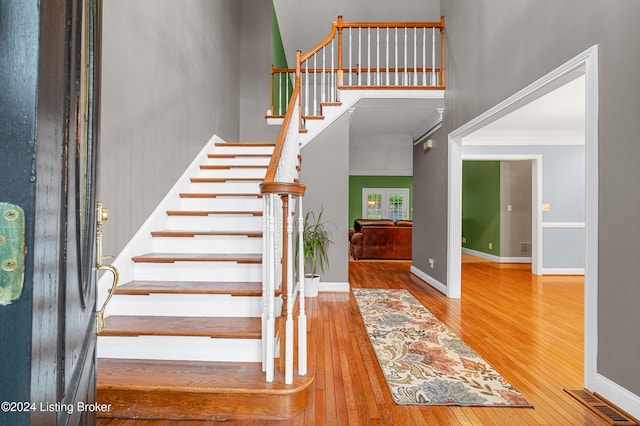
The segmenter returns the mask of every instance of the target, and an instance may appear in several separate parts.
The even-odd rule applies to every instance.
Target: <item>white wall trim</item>
[[[585,190],[586,194],[585,225],[585,294],[584,387],[590,390],[596,385],[598,340],[597,307],[598,285],[598,49],[598,45],[594,45],[575,57],[505,100],[456,129],[448,135],[448,209],[447,264],[447,296],[452,297],[461,297],[461,221],[462,139],[481,128],[538,97],[581,75],[585,75]],[[612,403],[619,404],[614,399]]]
[[[353,169],[349,170],[349,174],[353,176],[413,176],[413,169],[368,169],[364,170],[360,169]]]
[[[543,222],[542,224],[543,228],[585,228],[586,224],[585,222]]]
[[[321,281],[319,285],[319,292],[350,292],[350,286],[349,282],[323,282]]]
[[[499,263],[532,263],[532,257],[503,257],[494,255],[476,250],[468,248],[463,247],[462,252],[491,261]]]
[[[446,295],[447,293],[447,286],[419,269],[412,265],[409,271],[415,275],[423,281],[437,290]]]
[[[595,374],[595,384],[593,392],[596,393],[637,419],[640,419],[640,396],[636,395],[607,378],[599,374]]]
[[[585,268],[543,268],[543,274],[546,275],[585,275]]]

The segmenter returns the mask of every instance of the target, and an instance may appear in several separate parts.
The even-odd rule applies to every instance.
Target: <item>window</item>
[[[363,188],[362,197],[362,217],[369,219],[384,219],[399,220],[408,218],[409,188]]]

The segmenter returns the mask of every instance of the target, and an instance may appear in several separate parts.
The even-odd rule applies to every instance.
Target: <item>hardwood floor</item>
[[[351,287],[392,288],[406,288],[426,307],[455,332],[531,402],[534,408],[504,408],[400,406],[393,402],[352,296],[346,293],[322,293],[316,298],[308,299],[310,367],[315,370],[316,378],[310,389],[309,403],[305,412],[290,421],[227,421],[228,425],[532,425],[593,425],[606,424],[596,415],[565,393],[563,389],[582,389],[583,382],[583,277],[551,276],[537,277],[530,274],[529,265],[501,265],[466,256],[463,260],[463,297],[458,300],[448,299],[409,272],[410,262],[351,261],[349,274]],[[98,425],[125,426],[170,425],[206,425],[214,422],[175,422],[98,419]]]

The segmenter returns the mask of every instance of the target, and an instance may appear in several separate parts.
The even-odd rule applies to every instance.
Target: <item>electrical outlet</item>
[[[489,242],[488,245],[488,247],[490,250],[493,249],[493,245],[492,242]]]
[[[467,241],[466,237],[462,237],[462,242],[463,244],[467,242]]]
[[[429,268],[433,269],[434,267],[434,260],[431,258],[428,259]]]

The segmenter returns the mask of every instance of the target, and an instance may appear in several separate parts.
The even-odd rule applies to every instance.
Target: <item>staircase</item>
[[[266,382],[262,366],[262,197],[259,186],[263,179],[275,144],[245,144],[216,142],[192,170],[192,175],[183,177],[187,182],[166,201],[167,208],[153,224],[149,240],[128,251],[134,254],[122,262],[122,283],[117,288],[109,305],[104,328],[98,335],[97,402],[111,405],[110,411],[98,413],[107,417],[186,420],[263,419],[284,419],[293,417],[306,407],[306,391],[314,375],[295,376],[292,384],[285,386],[283,376],[277,374],[273,382]]]

